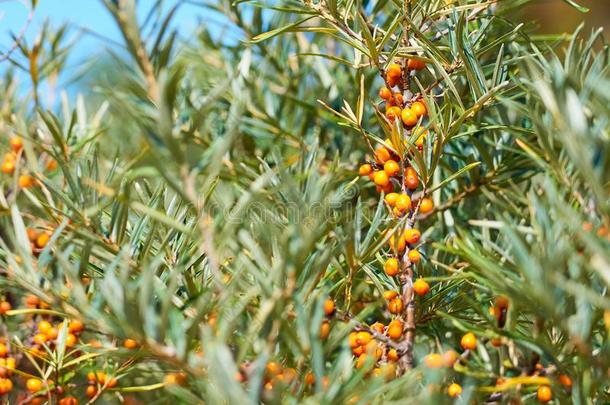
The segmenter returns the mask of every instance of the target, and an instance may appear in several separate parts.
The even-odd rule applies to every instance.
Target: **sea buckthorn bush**
[[[295,1],[269,2],[187,2],[201,12],[202,24],[186,38],[172,21],[183,2],[151,2],[144,17],[134,0],[102,1],[124,36],[84,67],[73,93],[57,84],[74,75],[66,62],[74,44],[68,26],[44,25],[32,44],[19,35],[2,59],[4,74],[0,82],[0,402],[9,404],[288,403],[604,403],[610,401],[610,231],[610,52],[602,30],[542,37],[513,17],[529,1],[407,0],[403,2]]]

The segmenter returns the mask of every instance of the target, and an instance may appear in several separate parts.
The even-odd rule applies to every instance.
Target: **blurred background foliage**
[[[0,87],[2,154],[11,148],[5,140],[18,135],[25,142],[14,175],[3,175],[0,208],[2,296],[18,308],[25,293],[36,295],[57,311],[56,318],[80,318],[87,326],[81,348],[101,356],[80,358],[59,373],[69,392],[82,399],[86,371],[103,369],[120,376],[119,387],[107,391],[99,402],[167,403],[170,396],[180,403],[389,403],[450,401],[440,387],[457,380],[465,387],[460,403],[486,400],[528,402],[535,398],[535,386],[526,380],[497,387],[498,380],[539,375],[552,385],[558,402],[601,403],[609,400],[608,322],[609,242],[602,230],[610,225],[608,190],[610,169],[608,48],[603,35],[585,27],[573,35],[536,38],[537,28],[510,20],[532,16],[522,1],[497,6],[498,19],[485,14],[465,23],[467,7],[442,18],[436,30],[451,32],[435,44],[416,34],[417,45],[431,64],[421,78],[431,83],[444,70],[439,59],[459,59],[463,65],[439,88],[444,93],[433,106],[437,133],[454,135],[438,149],[430,138],[421,158],[435,192],[436,211],[422,220],[424,262],[417,272],[432,284],[432,294],[418,301],[416,370],[387,383],[355,368],[346,337],[355,325],[388,317],[381,294],[397,284],[383,273],[385,231],[397,224],[387,219],[374,187],[357,181],[357,168],[366,156],[366,142],[353,124],[329,111],[364,103],[362,125],[368,133],[384,138],[373,105],[381,80],[345,31],[315,18],[298,27],[295,23],[314,14],[307,3],[287,2],[272,4],[189,1],[205,20],[211,13],[228,25],[220,31],[205,24],[186,36],[169,23],[179,2],[150,2],[149,19],[137,14],[134,2],[103,2],[124,33],[120,42],[108,44],[101,57],[85,61],[74,92],[66,93],[61,80],[72,43],[68,26],[45,25],[34,39],[22,41],[6,61]],[[459,348],[459,336],[473,330],[483,343],[453,370],[428,370],[422,363],[427,353]],[[266,365],[272,360],[297,371],[300,381],[312,372],[314,383],[266,388]],[[26,340],[40,312],[14,312],[2,318],[7,341]],[[350,12],[360,5],[387,31],[400,10],[394,3],[338,2]],[[333,296],[338,308],[328,339],[319,339],[324,298]],[[509,297],[511,304],[504,326],[488,311],[497,295]],[[49,232],[50,241],[43,249],[32,251],[26,228]],[[33,174],[40,185],[29,190],[19,186],[18,173]],[[555,379],[560,372],[572,376],[573,388],[566,391]],[[135,353],[116,344],[127,337],[142,343]],[[163,376],[184,372],[185,384],[167,384]],[[548,28],[551,33],[576,29],[561,11],[563,28]],[[420,1],[418,11],[440,7],[441,1]],[[398,50],[391,38],[381,52],[386,58]],[[455,36],[458,21],[471,35]],[[43,362],[45,370],[58,370],[56,362]],[[589,4],[592,15],[599,16],[600,4]],[[41,371],[30,364],[22,366],[29,374]],[[90,347],[88,338],[101,341],[102,347]],[[234,379],[240,368],[247,385]],[[58,163],[56,171],[47,169],[50,159]],[[563,1],[545,4],[563,10]],[[494,338],[504,343],[500,349],[490,344]]]

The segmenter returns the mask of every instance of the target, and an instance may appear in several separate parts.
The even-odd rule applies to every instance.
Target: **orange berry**
[[[507,297],[505,296],[497,296],[495,300],[495,305],[499,310],[507,309],[509,305],[509,301]]]
[[[50,235],[48,233],[44,232],[40,234],[39,234],[34,243],[37,248],[42,249],[46,246],[50,239]]]
[[[328,336],[330,332],[330,324],[328,320],[324,320],[321,325],[320,328],[319,335],[320,339],[325,340]]]
[[[396,319],[391,321],[388,325],[387,332],[389,337],[394,340],[398,340],[402,335],[403,329],[403,325],[401,321]]]
[[[413,249],[409,251],[408,256],[409,259],[412,264],[416,264],[420,262],[421,258],[421,256],[418,250],[414,249]]]
[[[4,343],[0,343],[0,357],[3,358],[7,356],[8,354],[8,348]]]
[[[139,345],[137,341],[133,339],[128,338],[123,341],[123,346],[124,348],[132,350],[137,348]]]
[[[415,142],[415,146],[419,149],[421,150],[422,149],[425,142],[425,140],[429,133],[429,131],[425,130],[418,136]]]
[[[393,314],[397,314],[403,311],[404,305],[402,300],[399,296],[389,301],[388,306],[388,311]]]
[[[357,337],[357,333],[355,330],[348,335],[348,341],[351,348],[354,348],[359,346],[358,340]]]
[[[426,281],[420,278],[414,282],[413,287],[414,291],[417,295],[422,296],[426,295],[430,290],[430,287]]]
[[[36,308],[40,303],[40,301],[38,297],[34,295],[27,295],[25,299],[26,306],[30,308]]]
[[[44,333],[47,338],[47,341],[55,340],[58,336],[58,329],[53,327],[49,329]]]
[[[0,302],[0,315],[2,315],[11,310],[12,310],[12,305],[7,301],[4,301]]]
[[[15,163],[14,161],[6,160],[2,163],[0,170],[5,174],[9,174],[9,175],[13,173],[15,169]]]
[[[35,183],[35,179],[33,176],[29,175],[20,175],[18,179],[18,183],[21,188],[28,188],[32,187]]]
[[[118,384],[118,380],[116,378],[112,378],[108,381],[107,386],[109,388],[113,388],[117,386]]]
[[[329,298],[330,299],[326,299],[323,306],[324,308],[324,312],[326,316],[331,316],[334,314],[335,310],[335,304],[333,300]]]
[[[376,186],[377,191],[380,193],[382,192],[386,194],[393,192],[394,188],[393,184],[390,182],[385,186]]]
[[[315,382],[315,377],[313,373],[312,372],[308,372],[305,377],[304,379],[306,384],[309,385],[313,385]]]
[[[384,166],[384,170],[386,174],[390,177],[396,176],[399,172],[400,171],[400,167],[396,161],[390,159],[385,162]]]
[[[358,346],[352,349],[353,356],[359,356],[363,353],[365,352],[365,346]]]
[[[61,399],[60,398],[59,405],[78,405],[79,402],[78,401],[75,397],[69,396]]]
[[[47,342],[47,338],[46,334],[41,333],[37,333],[33,338],[34,343],[39,344],[37,345],[42,345]]]
[[[475,349],[477,345],[477,341],[476,337],[472,332],[468,332],[462,337],[460,342],[461,346],[464,350],[473,350]]]
[[[48,332],[53,326],[52,325],[50,322],[43,320],[44,321],[40,321],[37,326],[39,332],[44,333]]]
[[[401,210],[396,207],[394,207],[392,211],[394,215],[395,216],[399,218],[403,217],[405,215],[405,211],[403,210]]]
[[[86,395],[88,398],[92,398],[97,394],[97,390],[96,386],[92,385],[89,385],[86,389]]]
[[[425,105],[422,101],[417,101],[411,104],[411,108],[418,118],[427,114],[427,110]]]
[[[84,329],[84,323],[78,320],[72,320],[69,322],[68,331],[75,334],[81,333]]]
[[[97,371],[99,372],[95,372],[95,377],[94,381],[100,382],[99,383],[100,385],[104,385],[106,381],[106,373],[101,371]]]
[[[406,242],[411,245],[415,244],[419,242],[421,236],[421,232],[417,229],[406,229],[404,233],[404,237]]]
[[[390,182],[389,178],[385,172],[386,171],[376,171],[374,175],[374,183],[379,186],[383,187],[387,186]]]
[[[453,383],[448,387],[447,391],[448,395],[453,398],[458,397],[462,392],[462,388],[459,384]]]
[[[441,355],[437,353],[430,353],[424,357],[424,364],[429,368],[434,369],[441,368],[443,365],[443,360]]]
[[[12,150],[16,153],[20,151],[23,147],[23,142],[21,138],[19,137],[11,137],[9,141],[10,146]]]
[[[386,87],[382,87],[379,91],[379,95],[381,99],[387,100],[391,98],[392,96],[392,92]]]
[[[418,120],[417,116],[413,110],[409,108],[404,108],[401,113],[401,117],[403,122],[406,126],[411,127],[417,124]]]
[[[398,354],[397,350],[392,348],[393,349],[389,349],[387,353],[387,359],[390,361],[398,361],[400,356]]]
[[[416,189],[419,185],[419,179],[417,175],[417,173],[413,167],[408,167],[405,169],[404,178],[404,182],[407,188],[411,190],[412,190]]]
[[[372,340],[372,336],[369,332],[365,331],[359,331],[356,336],[356,340],[360,346],[365,346]]]
[[[400,78],[401,74],[401,66],[395,63],[391,63],[386,69],[386,77],[395,79]]]
[[[13,384],[11,380],[7,378],[0,378],[0,395],[3,395],[9,393],[13,388]]]
[[[411,208],[411,201],[410,197],[406,194],[402,193],[404,194],[400,194],[396,201],[395,208],[400,211],[405,211]]]
[[[458,353],[454,350],[449,350],[442,354],[443,365],[446,367],[453,367],[454,364],[458,361],[459,357]]]
[[[34,393],[40,391],[42,388],[43,384],[41,380],[36,378],[29,378],[26,382],[26,388],[30,393]]]
[[[390,193],[385,195],[384,200],[390,207],[394,207],[398,197],[398,194],[396,193]]]
[[[382,146],[375,150],[375,157],[376,161],[380,164],[383,164],[391,158],[391,156],[390,152],[386,147]]]
[[[395,250],[399,253],[401,253],[405,250],[406,246],[406,242],[404,238],[404,236],[400,236],[396,241],[394,236],[392,236],[389,241],[390,245],[391,248]]]
[[[394,122],[395,120],[399,120],[401,117],[401,111],[400,107],[396,106],[392,106],[388,108],[386,112],[386,116],[390,122]]]
[[[384,266],[384,270],[387,275],[391,277],[393,277],[397,275],[399,270],[398,260],[395,258],[390,258],[385,262]]]
[[[76,344],[77,340],[76,336],[74,334],[70,333],[69,332],[66,336],[65,341],[65,346],[69,348],[74,346]]]
[[[537,396],[538,400],[542,403],[546,403],[552,400],[552,392],[550,387],[546,385],[542,385],[541,387],[540,385],[537,391]]]
[[[558,379],[561,385],[568,389],[572,387],[572,382],[571,378],[567,375],[566,374],[563,374],[559,375]]]
[[[384,299],[388,300],[388,301],[393,299],[397,297],[398,296],[398,292],[392,290],[388,290],[383,293]]]
[[[371,165],[369,164],[364,164],[360,166],[359,171],[359,175],[362,176],[366,176],[372,173],[373,170]]]
[[[424,69],[426,65],[425,62],[415,59],[409,59],[407,63],[407,66],[409,70],[420,70]]]
[[[432,200],[426,197],[421,199],[421,204],[420,202],[419,210],[422,214],[426,214],[432,211],[432,210],[434,206]]]

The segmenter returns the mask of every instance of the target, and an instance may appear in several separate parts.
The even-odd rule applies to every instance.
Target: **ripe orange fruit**
[[[396,201],[396,208],[400,211],[405,211],[411,208],[411,200],[409,196],[408,195],[404,193],[399,195]]]
[[[77,340],[76,336],[74,334],[70,333],[69,332],[66,336],[65,341],[65,346],[69,348],[74,346],[76,344]]]
[[[417,101],[411,104],[411,108],[418,118],[427,114],[427,110],[425,104],[421,101]]]
[[[414,168],[412,167],[408,167],[405,169],[404,176],[404,182],[406,186],[408,189],[412,190],[416,189],[419,185],[419,180],[416,172]]]
[[[443,366],[443,360],[441,355],[437,353],[430,353],[424,357],[424,364],[429,368],[435,369],[440,368]]]
[[[406,242],[404,238],[405,237],[401,235],[396,241],[396,239],[394,235],[389,239],[389,244],[391,248],[399,253],[401,253],[405,250],[406,246]]]
[[[334,314],[335,310],[335,304],[333,300],[329,298],[330,299],[326,299],[324,303],[324,312],[326,316],[331,316]]]
[[[400,218],[404,216],[405,215],[405,211],[403,210],[401,210],[396,207],[394,207],[393,210],[393,214],[398,218]]]
[[[420,278],[414,282],[413,287],[414,291],[417,295],[422,296],[426,295],[429,291],[430,287],[426,281]]]
[[[409,259],[412,264],[416,264],[420,262],[421,258],[421,256],[417,249],[413,249],[409,251],[408,256]]]
[[[97,390],[96,386],[92,385],[89,385],[86,389],[86,395],[88,398],[92,398],[97,394]]]
[[[381,99],[387,100],[391,98],[392,96],[392,92],[386,87],[382,87],[379,91],[379,95]]]
[[[561,385],[568,389],[572,387],[572,382],[571,378],[567,375],[566,374],[563,374],[559,375],[558,379]]]
[[[418,149],[422,149],[425,142],[426,137],[429,135],[429,131],[424,129],[425,128],[420,127],[416,134],[417,138],[415,142],[416,147],[418,147]]]
[[[68,331],[72,333],[77,334],[83,331],[84,329],[84,323],[78,320],[71,320],[69,323],[68,327]]]
[[[420,70],[424,69],[426,65],[425,62],[415,59],[409,59],[407,63],[407,66],[409,70]]]
[[[397,292],[393,290],[387,290],[389,291],[385,291],[383,294],[384,299],[388,300],[388,301],[398,296],[398,292]]]
[[[393,184],[390,182],[385,186],[378,186],[377,184],[376,188],[377,192],[381,193],[382,192],[386,194],[393,192],[394,188]]]
[[[0,343],[0,357],[3,358],[7,356],[8,354],[8,348],[4,343]]]
[[[53,327],[52,327],[44,333],[46,336],[48,341],[55,340],[58,336],[58,332],[57,328]]]
[[[328,336],[330,332],[330,324],[328,320],[324,320],[321,325],[320,327],[319,336],[320,334],[320,339],[325,340]]]
[[[389,80],[389,78],[396,79],[400,78],[401,74],[401,66],[395,63],[391,63],[386,69],[386,76]]]
[[[39,344],[37,345],[42,345],[47,342],[47,338],[46,334],[41,333],[37,333],[33,338],[34,343]]]
[[[402,300],[400,297],[396,297],[389,301],[388,306],[388,311],[393,314],[397,314],[403,311],[404,305]]]
[[[457,352],[453,350],[449,350],[442,354],[443,364],[446,367],[452,367],[456,363],[459,358],[459,356]]]
[[[18,179],[18,183],[20,187],[25,189],[27,188],[31,188],[35,183],[35,179],[33,176],[29,175],[20,175]]]
[[[385,172],[386,171],[376,171],[374,175],[374,183],[379,186],[383,187],[387,186],[390,182],[389,178]]]
[[[386,110],[386,116],[390,122],[394,122],[396,120],[401,118],[401,111],[400,107],[394,106],[392,106]]]
[[[538,400],[542,403],[546,403],[552,400],[552,392],[550,387],[546,385],[542,385],[541,387],[540,385],[537,391],[537,396]]]
[[[12,309],[12,305],[7,301],[4,301],[0,302],[0,315],[2,315],[4,314]]]
[[[23,142],[21,138],[19,137],[11,137],[9,141],[10,146],[12,150],[16,153],[20,151],[23,147]]]
[[[79,402],[78,401],[75,397],[69,396],[67,397],[65,397],[59,400],[59,405],[78,405]]]
[[[123,341],[123,346],[124,348],[132,350],[137,348],[139,345],[137,341],[133,339],[128,338]]]
[[[394,207],[394,205],[395,205],[399,195],[396,193],[390,193],[385,195],[384,200],[390,207]]]
[[[450,397],[454,398],[458,396],[462,393],[462,388],[459,384],[453,383],[448,387],[447,392]]]
[[[2,171],[2,173],[8,174],[12,174],[13,173],[15,169],[15,165],[14,161],[6,160],[2,163],[0,170]]]
[[[502,310],[503,309],[507,309],[509,305],[509,301],[507,297],[505,296],[497,296],[495,300],[495,305],[498,309]]]
[[[10,379],[6,378],[0,378],[0,395],[3,395],[9,393],[13,388],[13,383]]]
[[[366,176],[372,173],[373,170],[371,165],[369,164],[364,164],[360,166],[359,171],[359,175],[362,176]]]
[[[403,329],[403,325],[401,321],[396,319],[391,321],[388,325],[387,331],[390,338],[394,340],[398,340],[401,337]]]
[[[375,150],[375,157],[376,161],[380,164],[383,164],[391,158],[391,156],[390,152],[386,147],[382,146]]]
[[[391,277],[393,277],[397,275],[399,270],[399,266],[398,261],[396,258],[390,258],[385,262],[384,266],[384,270],[387,275]]]
[[[26,388],[30,393],[34,393],[40,391],[42,388],[43,384],[41,380],[36,378],[29,378],[26,382]]]
[[[50,239],[50,235],[48,233],[44,232],[40,234],[39,234],[36,239],[34,243],[37,248],[42,249],[46,246]]]
[[[43,320],[38,323],[37,327],[39,331],[40,332],[45,334],[53,327],[51,323],[47,321]]]
[[[397,350],[392,348],[393,349],[389,349],[387,353],[387,359],[390,361],[394,361],[394,362],[399,360],[399,356]]]
[[[420,239],[421,235],[420,231],[417,229],[406,229],[404,233],[404,238],[407,243],[412,245],[418,243]]]
[[[384,170],[389,177],[391,177],[395,176],[399,173],[400,169],[400,167],[396,161],[390,159],[385,162],[384,166]]]
[[[477,345],[477,341],[476,337],[472,332],[468,332],[462,337],[460,342],[461,346],[464,350],[473,350],[475,349]]]
[[[418,120],[417,116],[413,110],[409,108],[404,108],[401,113],[401,117],[403,122],[406,126],[411,127],[417,124]]]
[[[356,342],[357,342],[359,346],[365,346],[372,340],[372,336],[369,332],[365,331],[358,331],[356,335]]]
[[[421,199],[421,202],[419,208],[420,213],[425,214],[431,212],[434,206],[432,200],[429,198],[425,197]]]

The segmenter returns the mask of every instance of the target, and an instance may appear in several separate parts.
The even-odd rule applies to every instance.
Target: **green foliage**
[[[134,1],[103,1],[123,33],[125,48],[108,50],[106,60],[88,74],[80,96],[49,103],[40,88],[62,76],[70,45],[64,40],[66,28],[46,27],[31,47],[18,38],[19,49],[0,83],[0,131],[2,152],[9,152],[8,138],[18,136],[24,141],[13,173],[0,176],[0,294],[14,309],[2,315],[2,333],[19,362],[17,375],[53,379],[85,404],[86,372],[101,369],[118,378],[118,387],[104,387],[97,403],[117,403],[135,397],[146,403],[392,403],[449,401],[445,387],[454,380],[465,388],[458,402],[531,401],[539,384],[551,384],[557,402],[598,403],[609,401],[610,241],[602,231],[610,226],[610,103],[609,48],[600,32],[538,42],[510,20],[510,8],[524,5],[480,1],[344,2],[188,2],[224,20],[228,39],[206,24],[184,41],[170,24],[181,1],[162,13],[164,1],[154,2],[148,18],[138,26]],[[419,214],[424,261],[415,272],[432,284],[431,294],[417,299],[414,368],[387,382],[355,367],[347,336],[352,330],[388,317],[382,293],[401,286],[382,272],[388,233],[406,222],[391,218],[374,187],[357,177],[357,166],[372,155],[371,145],[390,142],[407,151],[418,138],[391,125],[379,109],[376,93],[383,82],[378,76],[388,62],[414,56],[428,66],[410,81],[411,91],[425,99],[430,118],[417,124],[431,131],[422,150],[414,152],[412,163],[436,206],[430,214]],[[75,349],[66,347],[67,323],[43,360],[29,353],[36,320],[81,319],[87,327]],[[459,350],[462,333],[475,332],[480,344],[452,369],[431,370],[422,363],[427,353]],[[265,365],[272,360],[297,371],[299,383],[266,387]],[[328,339],[320,339],[324,300],[331,296],[338,307]],[[511,301],[504,326],[488,310],[500,294]],[[46,231],[52,236],[44,248],[32,248],[27,229]],[[22,308],[26,294],[39,296],[51,309]],[[20,187],[19,176],[29,172],[39,183],[33,188]],[[574,388],[565,391],[556,378],[561,374],[571,375]],[[185,373],[186,384],[168,384],[167,374]],[[142,344],[136,351],[120,347],[127,337]],[[19,78],[30,81],[28,93],[18,90]],[[15,378],[12,401],[25,386]],[[59,403],[58,391],[47,396],[48,403]],[[316,383],[300,384],[311,371]],[[500,337],[504,345],[498,348],[490,343]],[[236,381],[239,370],[249,381]],[[498,377],[510,383],[495,387]]]

